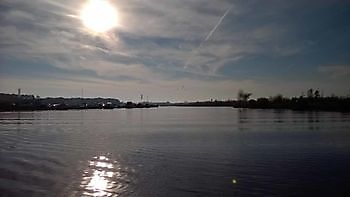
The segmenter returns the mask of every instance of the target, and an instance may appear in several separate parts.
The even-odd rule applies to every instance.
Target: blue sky
[[[90,32],[82,23],[79,17],[80,10],[86,1],[22,0],[1,0],[0,5],[0,91],[10,93],[20,88],[24,93],[45,96],[80,96],[82,88],[86,97],[115,97],[124,100],[138,100],[140,93],[148,96],[151,100],[174,101],[236,98],[239,88],[253,93],[253,97],[272,96],[280,93],[287,96],[299,95],[308,88],[318,88],[326,94],[350,95],[350,1],[332,0],[305,1],[267,0],[238,1],[218,0],[118,0],[109,1],[119,10],[119,25],[115,29],[98,35]]]

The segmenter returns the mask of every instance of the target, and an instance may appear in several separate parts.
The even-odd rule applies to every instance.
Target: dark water
[[[302,112],[263,110],[247,110],[241,111],[231,108],[161,108],[155,109],[65,111],[23,112],[0,113],[0,196],[191,196],[346,196],[350,196],[350,114],[323,112]]]

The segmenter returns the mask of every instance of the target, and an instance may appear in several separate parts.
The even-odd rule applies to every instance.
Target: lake
[[[168,196],[335,196],[350,196],[350,114],[333,112],[303,112],[284,110],[264,110],[221,108],[162,107],[158,108],[140,109],[91,110],[16,112],[0,112],[0,196]]]

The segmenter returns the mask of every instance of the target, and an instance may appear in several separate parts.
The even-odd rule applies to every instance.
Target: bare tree
[[[238,100],[240,101],[247,102],[249,98],[252,94],[253,93],[246,93],[242,90],[239,90],[238,95]]]

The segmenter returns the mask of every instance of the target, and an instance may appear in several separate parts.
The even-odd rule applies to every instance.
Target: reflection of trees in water
[[[249,123],[249,109],[242,108],[244,109],[239,109],[237,113],[238,113],[237,116],[238,117],[237,120],[238,129],[241,131],[243,131],[249,129],[245,126]]]
[[[248,131],[247,123],[248,125],[249,123],[249,116],[248,109],[239,109],[237,112],[237,123],[238,133],[237,138],[239,139],[236,141],[240,143],[240,145],[244,146],[248,145],[246,131]]]
[[[282,109],[277,109],[273,111],[274,113],[274,122],[280,123],[284,123],[285,121],[285,115],[286,111]]]
[[[138,110],[140,110],[139,119],[139,131],[143,131],[144,123],[144,113],[143,115],[144,111],[141,107],[141,109]]]
[[[16,118],[17,122],[15,123],[20,124],[21,122],[20,123],[21,117],[21,112],[17,112],[17,120]]]
[[[84,116],[85,110],[81,110],[80,113],[80,126],[82,127],[84,123],[84,118],[85,120]]]
[[[320,115],[318,111],[309,111],[311,112],[307,112],[307,120],[308,128],[311,130],[319,130],[319,124],[320,120],[319,119]]]
[[[248,123],[248,114],[247,109],[239,109],[238,112],[238,123],[245,124],[243,123]]]
[[[128,125],[132,125],[133,121],[133,111],[135,110],[131,109],[126,109],[126,122]]]
[[[21,112],[17,112],[16,123],[16,129],[17,135],[16,133],[16,138],[20,139],[21,134],[20,136],[20,134],[22,130],[21,116]],[[9,148],[16,148],[20,142],[22,140],[17,140],[13,141],[11,145],[9,145]]]

